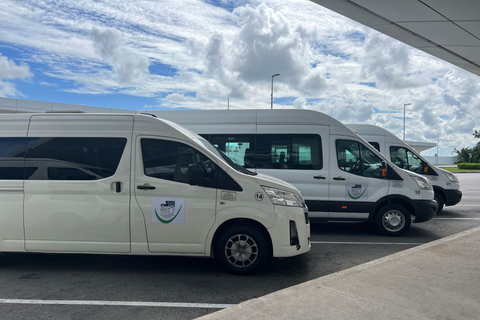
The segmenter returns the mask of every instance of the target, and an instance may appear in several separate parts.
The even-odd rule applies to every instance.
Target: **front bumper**
[[[451,206],[455,205],[461,201],[462,197],[462,192],[459,190],[444,189],[443,191],[444,191],[446,198],[445,205],[447,206]]]
[[[429,220],[435,216],[436,214],[437,206],[437,202],[434,200],[415,200],[413,201],[414,209],[415,221],[413,222],[425,222]]]
[[[304,209],[299,207],[275,206],[275,210],[277,214],[277,220],[274,226],[268,229],[272,240],[273,250],[273,257],[290,257],[302,254],[307,252],[311,249],[310,236],[310,223],[306,224],[306,217]],[[294,221],[297,229],[299,243],[299,247],[290,243],[290,221]]]

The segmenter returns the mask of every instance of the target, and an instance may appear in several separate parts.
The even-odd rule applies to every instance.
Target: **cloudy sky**
[[[480,81],[479,77],[395,40],[306,0],[239,1],[229,0],[151,0],[133,1],[111,0],[58,0],[54,1],[20,0],[1,0],[0,5],[0,97],[5,97],[137,110],[174,108],[225,109],[229,98],[231,108],[270,108],[271,74],[280,73],[275,79],[275,108],[306,108],[321,111],[345,123],[367,123],[382,126],[401,137],[403,133],[403,104],[407,102],[406,130],[407,140],[435,142],[440,133],[440,156],[451,156],[454,148],[473,146],[476,141],[472,136],[473,128],[480,129]],[[432,156],[437,151],[433,149],[423,153]]]

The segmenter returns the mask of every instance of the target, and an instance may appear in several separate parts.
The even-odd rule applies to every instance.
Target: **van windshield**
[[[257,175],[257,173],[251,171],[236,163],[226,154],[223,151],[216,147],[206,140],[202,138],[195,138],[195,141],[200,144],[213,153],[224,160],[228,164],[237,171],[245,174],[252,175]]]

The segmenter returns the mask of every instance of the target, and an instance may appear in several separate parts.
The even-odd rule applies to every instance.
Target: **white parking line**
[[[462,204],[460,205],[455,205],[455,208],[460,207],[480,207],[479,205],[472,205]],[[452,209],[454,208],[452,207],[453,208],[448,207],[445,208]]]
[[[102,306],[132,306],[139,307],[168,307],[191,308],[225,309],[233,306],[236,304],[218,304],[196,303],[184,303],[162,302],[148,302],[126,301],[99,301],[77,300],[44,300],[22,299],[0,299],[0,304],[25,304],[48,305],[79,305]]]
[[[389,242],[341,242],[323,241],[309,241],[313,244],[343,244],[362,245],[421,245],[425,243],[409,243],[395,242],[397,243]]]
[[[444,218],[436,217],[432,219],[439,220],[480,220],[480,218],[467,218],[469,217],[461,218],[452,218],[446,217]]]

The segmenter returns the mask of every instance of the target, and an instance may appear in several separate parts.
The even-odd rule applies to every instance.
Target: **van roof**
[[[201,110],[151,110],[150,113],[154,114],[161,118],[164,117],[175,122],[177,121],[183,124],[190,125],[204,123],[207,119],[209,123],[236,124],[249,124],[253,123],[262,124],[283,124],[287,125],[291,124],[337,126],[344,126],[343,124],[330,116],[318,111],[303,109],[254,109],[232,110],[209,110],[203,109]]]
[[[373,125],[367,124],[346,124],[346,127],[347,126],[355,132],[362,136],[363,135],[373,136],[371,135],[379,136],[388,137],[400,140],[398,137],[389,131],[381,127]]]

